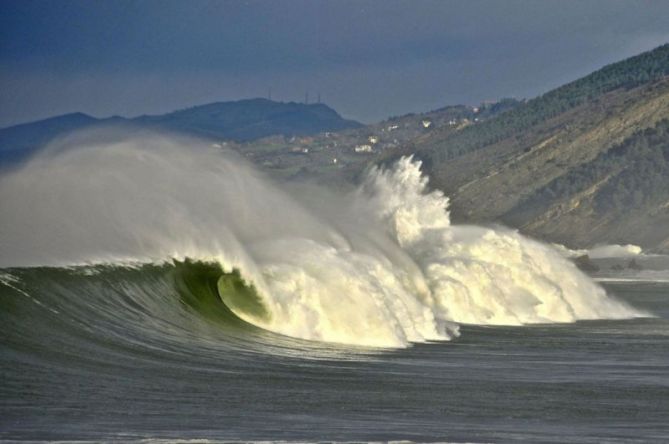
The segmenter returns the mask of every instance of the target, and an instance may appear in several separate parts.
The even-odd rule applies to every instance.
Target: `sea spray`
[[[306,339],[363,345],[396,347],[427,340],[449,339],[458,334],[457,323],[520,325],[530,323],[575,321],[581,319],[624,318],[644,315],[607,296],[603,290],[550,247],[528,239],[511,230],[450,225],[447,197],[439,191],[427,191],[427,178],[420,174],[420,163],[406,156],[389,169],[372,169],[359,188],[349,195],[337,196],[315,205],[264,177],[234,154],[213,148],[204,142],[172,136],[149,134],[128,136],[91,132],[62,139],[20,168],[0,176],[0,241],[3,245],[0,266],[65,265],[102,262],[156,262],[185,258],[220,262],[224,270],[237,269],[259,294],[268,316],[237,312],[244,320],[278,333]],[[317,187],[300,192],[321,192]]]
[[[427,192],[427,179],[420,173],[420,163],[405,157],[389,170],[372,169],[361,189],[359,202],[369,201],[376,210],[377,226],[385,226],[387,231],[418,265],[428,283],[432,297],[433,311],[437,317],[463,323],[513,325],[548,322],[568,322],[580,319],[625,318],[635,313],[626,306],[608,297],[603,290],[551,247],[524,237],[506,228],[488,228],[472,226],[451,226],[448,214],[448,199],[439,191]]]

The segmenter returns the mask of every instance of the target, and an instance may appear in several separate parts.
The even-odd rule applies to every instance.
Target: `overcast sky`
[[[59,1],[1,0],[0,9],[0,127],[79,110],[100,117],[117,114],[127,116],[164,112],[201,103],[267,96],[270,87],[274,100],[303,101],[307,90],[313,101],[319,92],[323,100],[345,116],[367,122],[415,111],[425,111],[449,104],[472,103],[503,97],[531,97],[610,63],[669,42],[669,1],[568,0],[450,1]]]

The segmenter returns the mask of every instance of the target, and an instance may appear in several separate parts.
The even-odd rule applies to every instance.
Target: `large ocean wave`
[[[137,294],[176,294],[182,308],[214,323],[251,326],[294,338],[365,346],[402,347],[414,342],[449,339],[458,335],[458,324],[513,325],[646,316],[612,297],[553,248],[507,229],[450,225],[447,197],[438,191],[430,191],[419,162],[407,156],[388,169],[372,168],[357,189],[349,194],[334,193],[317,186],[292,187],[290,193],[280,184],[266,178],[233,153],[224,152],[200,141],[154,134],[123,136],[88,132],[60,140],[17,170],[6,172],[0,177],[0,266],[6,269],[1,281],[3,286],[30,296],[40,281],[34,273],[60,277],[49,284],[68,287],[66,276],[74,273],[78,280],[98,282],[102,272],[116,295],[125,294],[130,307]],[[177,332],[181,315],[157,316],[171,304],[161,307],[156,297],[141,313],[153,313],[155,326],[143,319],[142,331],[162,327]],[[133,276],[115,284],[108,279],[119,279],[121,269]],[[162,270],[160,282],[145,280],[157,270]],[[124,304],[104,307],[111,312],[127,309]]]

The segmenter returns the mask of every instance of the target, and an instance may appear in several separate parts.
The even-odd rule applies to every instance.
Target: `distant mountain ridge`
[[[55,136],[86,127],[99,122],[99,120],[95,118],[82,113],[71,113],[34,122],[27,123],[5,128],[0,130],[0,159],[12,158],[18,158],[27,155],[39,147],[47,143]]]
[[[189,108],[158,116],[141,116],[132,121],[142,125],[159,127],[240,142],[245,142],[273,135],[299,136],[315,134],[326,131],[338,131],[362,126],[360,123],[342,118],[336,111],[324,104],[307,104],[292,102],[276,102],[265,99],[258,98],[232,102],[219,102]]]
[[[73,113],[33,122],[0,129],[0,160],[10,160],[24,157],[59,135],[75,130],[104,125],[129,125],[137,127],[175,131],[203,137],[241,142],[246,142],[273,135],[297,136],[310,135],[326,131],[336,131],[361,127],[360,123],[342,118],[336,111],[324,104],[306,104],[291,102],[277,102],[265,99],[258,98],[228,102],[218,102],[189,108],[161,115],[149,115],[132,118],[113,117],[104,119],[98,119],[82,113]]]

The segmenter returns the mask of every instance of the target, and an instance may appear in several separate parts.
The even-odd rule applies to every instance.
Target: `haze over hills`
[[[129,125],[177,131],[221,141],[232,141],[228,145],[279,178],[316,180],[334,186],[349,186],[369,165],[393,160],[404,154],[413,154],[422,159],[432,185],[451,197],[453,219],[458,222],[504,223],[536,237],[574,247],[592,246],[598,243],[635,243],[647,249],[669,250],[669,44],[604,68],[529,101],[506,99],[477,106],[451,106],[425,113],[400,116],[367,127],[340,117],[333,109],[321,104],[278,103],[260,99],[209,104],[157,116],[144,116],[133,119],[97,119],[78,113],[0,130],[0,154],[5,158],[30,152],[56,135],[79,128],[110,124]]]
[[[144,116],[128,119],[120,117],[97,119],[82,113],[74,113],[11,127],[0,130],[0,159],[7,160],[22,158],[59,135],[75,130],[104,125],[119,125],[175,131],[202,137],[245,142],[277,134],[292,136],[308,135],[326,131],[336,131],[363,126],[360,123],[342,118],[336,111],[324,104],[306,104],[291,102],[277,102],[259,98],[229,102],[219,102],[189,108],[162,115]]]

